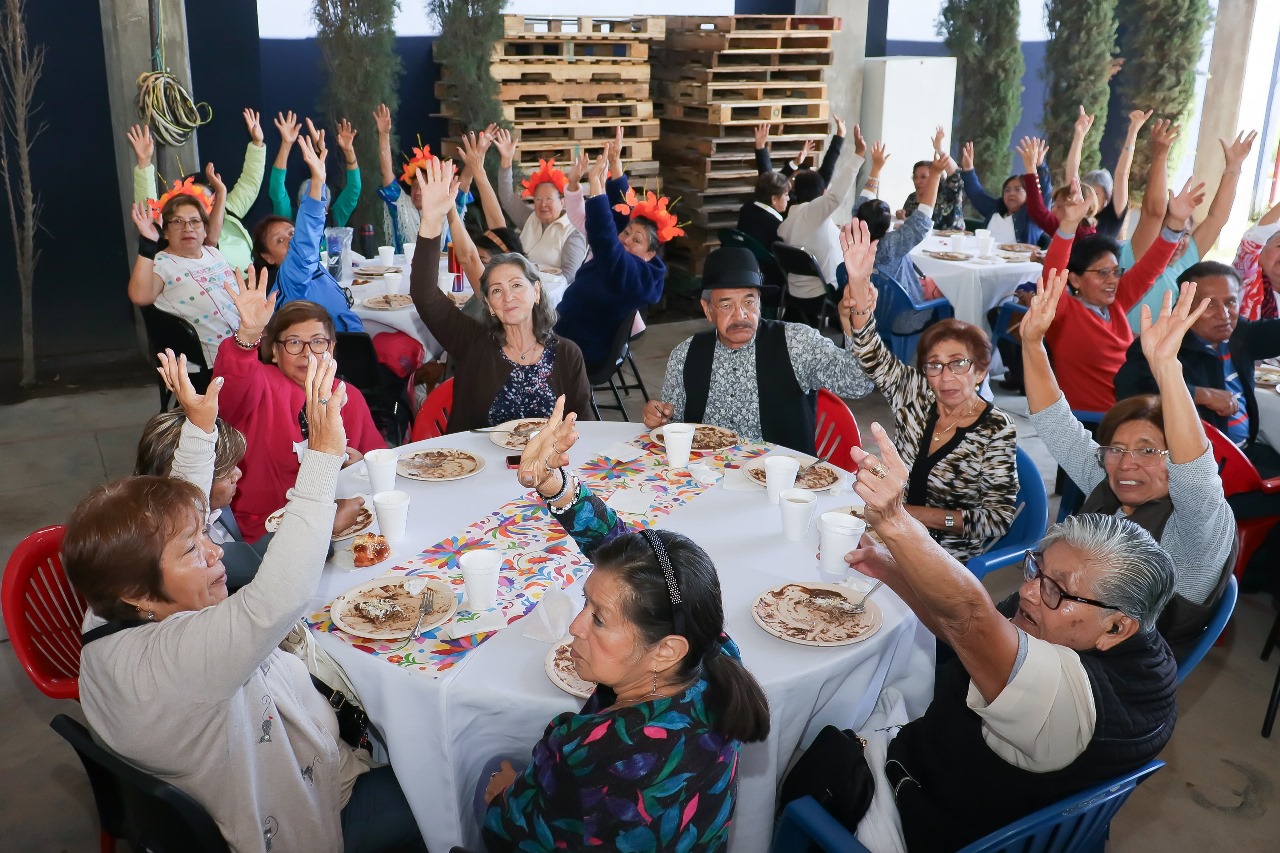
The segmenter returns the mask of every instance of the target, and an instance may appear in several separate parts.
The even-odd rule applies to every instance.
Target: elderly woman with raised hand
[[[1098,200],[1096,219],[1097,233],[1114,240],[1123,240],[1128,210],[1128,187],[1131,167],[1139,131],[1152,115],[1152,111],[1134,110],[1129,113],[1129,124],[1113,175],[1105,169],[1097,169],[1080,176],[1079,171],[1084,140],[1094,123],[1095,117],[1087,114],[1080,105],[1073,130],[1073,138],[1068,150],[1064,166],[1064,173],[1069,180],[1078,176],[1082,183],[1092,187]],[[1163,188],[1159,196],[1163,200]],[[1157,211],[1157,217],[1164,211]]]
[[[584,587],[586,606],[570,626],[572,658],[580,676],[599,685],[581,710],[555,716],[523,770],[505,760],[481,780],[484,789],[483,835],[488,852],[581,850],[591,846],[670,853],[680,850],[725,851],[736,795],[737,758],[742,743],[765,740],[770,727],[766,696],[741,661],[736,645],[726,634],[719,581],[711,558],[691,540],[677,533],[654,530],[635,532],[564,467],[576,437],[573,415],[565,416],[561,397],[546,428],[525,446],[518,476],[522,486],[536,489],[553,515],[595,564]],[[659,718],[665,721],[660,732],[652,727]]]
[[[129,279],[128,294],[133,305],[152,305],[191,324],[199,337],[206,364],[212,365],[221,342],[233,335],[240,321],[234,303],[224,288],[235,284],[234,270],[217,248],[205,244],[209,220],[207,201],[197,188],[181,187],[161,197],[158,216],[163,232],[157,229],[154,211],[147,204],[135,203],[132,209],[132,220],[139,234],[138,253]]]
[[[1046,339],[1050,349],[1058,354],[1057,370],[1066,399],[1074,411],[1105,412],[1115,403],[1114,378],[1124,363],[1133,336],[1126,313],[1147,293],[1177,247],[1179,236],[1193,210],[1203,198],[1203,183],[1193,187],[1190,179],[1180,194],[1169,199],[1160,238],[1145,252],[1133,268],[1126,270],[1118,265],[1119,244],[1098,234],[1079,240],[1077,227],[1089,204],[1076,181],[1069,189],[1073,196],[1063,205],[1063,219],[1044,260],[1044,270],[1067,270],[1074,297],[1063,301]]]
[[[997,242],[1020,243],[1038,246],[1045,235],[1041,228],[1029,219],[1027,205],[1027,189],[1020,174],[1008,177],[1002,186],[1001,197],[994,198],[986,192],[976,173],[974,165],[974,147],[971,141],[964,144],[961,155],[960,172],[968,199],[976,211],[988,219],[987,227]],[[1043,205],[1049,206],[1052,190],[1050,173],[1043,160],[1048,147],[1037,150],[1038,160],[1035,167]]]
[[[241,321],[235,334],[223,342],[214,365],[214,374],[229,381],[220,396],[223,417],[246,436],[247,446],[243,476],[232,506],[246,541],[254,543],[264,534],[266,517],[286,503],[286,493],[296,479],[308,440],[308,425],[303,405],[306,375],[311,356],[332,355],[336,338],[332,319],[323,306],[300,299],[276,311],[277,292],[268,294],[265,270],[253,281],[252,268],[250,278],[242,281],[235,298]],[[343,415],[345,431],[351,442],[347,450],[349,465],[369,450],[386,447],[360,391],[350,387]]]
[[[556,315],[543,293],[538,272],[524,256],[512,254],[494,255],[478,285],[488,309],[483,321],[463,314],[438,287],[440,240],[444,222],[457,190],[453,164],[434,160],[418,171],[419,195],[422,201],[421,227],[410,278],[411,297],[423,322],[449,353],[456,369],[454,400],[447,430],[456,432],[496,425],[513,419],[550,416],[557,395],[566,394],[574,406],[590,412],[591,392],[580,351],[574,342],[552,333]]]
[[[1046,273],[1022,323],[1024,373],[1030,418],[1056,461],[1086,496],[1083,512],[1122,513],[1153,534],[1173,558],[1177,568],[1176,595],[1161,617],[1160,630],[1179,654],[1195,641],[1210,617],[1235,562],[1235,522],[1224,495],[1216,461],[1184,379],[1178,352],[1185,334],[1207,308],[1207,299],[1193,312],[1196,284],[1188,281],[1173,311],[1169,295],[1154,323],[1149,309],[1144,310],[1141,344],[1160,393],[1128,398],[1107,411],[1094,441],[1075,418],[1055,378],[1043,343],[1056,315],[1071,299],[1063,296],[1065,275]]]
[[[342,411],[346,398],[345,384],[334,385],[336,365],[329,357],[309,357],[303,396],[312,434],[281,525],[253,582],[229,598],[221,548],[207,536],[207,504],[199,487],[178,478],[138,476],[98,487],[80,503],[67,523],[62,556],[70,580],[106,624],[86,633],[80,667],[80,699],[90,727],[107,746],[150,774],[183,789],[209,812],[232,851],[337,851],[424,848],[413,817],[390,767],[371,770],[369,754],[341,740],[337,715],[313,685],[304,662],[278,647],[314,598],[330,539],[336,478],[346,443]]]
[[[1016,595],[995,606],[981,582],[936,543],[902,504],[910,473],[881,427],[872,425],[881,459],[855,448],[859,470],[855,489],[867,504],[867,520],[885,545],[873,545],[868,539],[846,559],[862,573],[884,581],[940,641],[951,646],[957,656],[939,668],[933,700],[923,716],[909,723],[889,709],[895,690],[887,691],[864,729],[867,761],[876,785],[870,809],[857,828],[860,840],[874,851],[952,851],[1060,799],[1132,771],[1156,756],[1170,739],[1176,717],[1176,664],[1167,644],[1153,626],[1174,589],[1174,561],[1138,524],[1112,515],[1080,515],[1050,529],[1036,550],[1026,552],[1023,582]]]
[[[938,126],[932,139],[934,152],[932,160],[923,160],[915,163],[912,170],[913,192],[908,195],[903,207],[895,216],[899,219],[908,219],[922,202],[921,193],[931,179],[932,163],[942,158],[946,165],[945,172],[946,178],[938,187],[932,211],[933,226],[942,230],[965,230],[965,223],[963,211],[964,199],[964,184],[958,166],[943,146],[945,131],[942,126]]]
[[[324,229],[326,211],[324,199],[326,169],[323,136],[298,139],[298,146],[311,172],[309,191],[300,201],[295,225],[282,216],[267,216],[255,226],[253,233],[255,264],[259,270],[266,270],[271,278],[271,289],[276,292],[281,307],[297,299],[320,304],[328,311],[337,330],[344,332],[364,332],[363,322],[351,309],[350,296],[321,262],[319,248]]]
[[[984,333],[974,325],[949,319],[928,327],[920,339],[915,368],[896,360],[876,331],[874,312],[879,294],[870,279],[876,253],[866,223],[855,221],[844,228],[841,237],[849,280],[841,306],[841,321],[855,355],[895,412],[895,443],[909,469],[906,509],[955,559],[964,560],[982,553],[988,543],[1005,534],[1014,517],[1019,484],[1016,463],[1016,429],[1011,418],[978,395],[990,363],[992,346]]]
[[[569,281],[573,282],[587,255],[587,237],[571,224],[565,212],[564,195],[568,180],[563,171],[556,169],[554,161],[541,161],[539,170],[523,182],[524,192],[518,197],[514,189],[513,162],[516,151],[516,142],[506,128],[494,128],[493,143],[501,156],[497,188],[502,208],[518,230],[525,255],[536,265],[549,271],[557,271]],[[524,203],[523,198],[533,198],[532,209]]]

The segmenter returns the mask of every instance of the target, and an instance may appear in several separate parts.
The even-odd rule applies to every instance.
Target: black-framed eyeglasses
[[[312,353],[319,355],[327,352],[331,339],[324,337],[317,337],[307,341],[296,338],[291,338],[284,340],[277,340],[278,344],[282,346],[288,354],[296,355],[302,353],[308,346]]]
[[[1140,467],[1148,468],[1157,466],[1169,455],[1169,451],[1153,447],[1143,447],[1131,449],[1126,449],[1113,446],[1101,446],[1095,451],[1099,464],[1105,467],[1109,463],[1119,464],[1123,457],[1127,455]]]
[[[1026,550],[1024,559],[1023,570],[1025,579],[1029,581],[1039,579],[1041,602],[1051,610],[1057,610],[1064,600],[1087,604],[1105,609],[1120,610],[1118,608],[1098,600],[1072,595],[1065,592],[1059,584],[1043,573],[1043,552],[1035,550]]]
[[[961,358],[947,363],[935,362],[926,362],[923,366],[923,371],[926,376],[936,376],[940,375],[945,367],[954,375],[965,375],[971,371],[973,364],[973,360],[968,358]]]
[[[1101,277],[1111,279],[1121,279],[1128,269],[1118,266],[1110,268],[1091,268],[1083,270],[1083,272],[1091,272],[1096,274]]]

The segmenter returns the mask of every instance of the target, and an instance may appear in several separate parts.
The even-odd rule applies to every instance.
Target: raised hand
[[[154,142],[147,125],[132,125],[126,133],[135,153],[138,167],[144,169],[151,165],[155,149]]]
[[[754,129],[754,133],[755,149],[766,148],[771,128],[768,122],[756,125]]]
[[[1078,105],[1078,114],[1074,123],[1074,130],[1075,134],[1082,137],[1087,134],[1093,125],[1095,120],[1095,116],[1088,115],[1082,105]]]
[[[1193,186],[1194,177],[1187,179],[1182,190],[1176,196],[1170,193],[1165,224],[1173,230],[1179,231],[1186,227],[1186,223],[1195,210],[1204,200],[1206,196],[1205,190],[1206,184],[1201,182]]]
[[[552,413],[546,424],[538,433],[528,440],[522,453],[518,473],[518,480],[525,487],[536,488],[545,483],[559,487],[559,478],[548,477],[555,469],[569,466],[569,449],[576,443],[578,436],[575,426],[577,414],[573,413],[564,414],[565,397],[561,394],[557,399]]]
[[[966,171],[972,171],[974,168],[974,162],[973,158],[974,146],[972,141],[968,141],[962,146],[960,166],[961,170]]]
[[[452,162],[433,159],[415,173],[415,179],[420,189],[422,218],[442,222],[453,207],[457,188],[455,180],[456,168]]]
[[[306,396],[306,413],[309,426],[308,445],[310,449],[336,456],[344,455],[346,448],[346,432],[340,412],[347,402],[346,382],[339,382],[335,388],[334,383],[337,373],[337,363],[327,352],[318,357],[308,351],[308,368],[304,388]]]
[[[904,509],[904,498],[909,476],[909,472],[887,433],[879,423],[873,423],[871,431],[879,450],[879,458],[860,448],[851,448],[850,454],[858,468],[854,489],[865,502],[866,519],[871,527],[876,528],[908,517]]]
[[[474,173],[484,168],[485,148],[481,148],[481,140],[485,138],[485,133],[466,132],[460,135],[460,144],[463,162]]]
[[[187,358],[185,354],[177,356],[171,348],[157,354],[161,366],[157,369],[167,389],[174,395],[182,409],[187,420],[207,434],[215,431],[218,412],[218,396],[224,382],[224,376],[215,377],[209,384],[205,394],[199,394],[193,386],[187,368]]]
[[[278,292],[269,292],[268,272],[265,267],[255,274],[255,268],[250,265],[247,279],[239,269],[233,269],[238,288],[224,282],[224,287],[234,302],[240,318],[240,322],[236,335],[246,345],[259,336],[274,314]]]
[[[336,143],[338,148],[343,152],[345,158],[349,163],[354,157],[353,147],[354,139],[358,132],[346,118],[341,118],[336,125]]]
[[[486,152],[492,146],[496,132],[499,128],[498,123],[490,123],[479,136],[478,141],[481,145],[481,149]]]
[[[834,116],[833,120],[836,128],[833,136],[842,137],[846,136],[846,124],[844,120],[838,116]],[[860,129],[855,122],[855,138],[860,137]]]
[[[1153,114],[1153,110],[1134,110],[1129,113],[1130,134],[1135,134],[1150,118]]]
[[[601,154],[591,163],[587,173],[589,194],[594,196],[604,192],[604,188],[605,174],[608,166],[605,155]]]
[[[943,151],[943,144],[946,134],[945,129],[940,125],[938,125],[932,138],[933,150],[937,152]]]
[[[1223,149],[1227,170],[1239,170],[1244,161],[1248,156],[1258,135],[1257,131],[1251,131],[1247,132],[1241,131],[1233,142],[1229,143],[1221,138],[1220,143]]]
[[[1044,165],[1049,147],[1046,140],[1040,138],[1036,138],[1036,162],[1037,168]]]
[[[211,188],[214,192],[216,196],[225,196],[227,192],[227,188],[220,176],[214,169],[214,165],[211,162],[206,165],[205,174]]]
[[[1089,215],[1089,209],[1093,201],[1092,189],[1089,196],[1085,195],[1082,189],[1078,178],[1073,178],[1070,184],[1071,194],[1066,200],[1059,203],[1060,217],[1063,231],[1071,230]]]
[[[855,219],[845,225],[840,234],[840,239],[848,280],[840,306],[842,325],[848,324],[849,330],[860,330],[868,323],[878,301],[878,293],[871,281],[878,241],[871,241],[868,228],[865,222]]]
[[[1176,305],[1171,307],[1173,293],[1165,292],[1159,316],[1153,321],[1150,306],[1142,305],[1140,324],[1140,338],[1142,351],[1153,371],[1162,366],[1178,365],[1178,353],[1186,333],[1207,309],[1210,301],[1207,297],[1195,309],[1196,282],[1190,281],[1183,284]]]
[[[1166,153],[1180,134],[1180,127],[1168,119],[1159,119],[1152,124],[1150,136],[1153,148]]]
[[[615,180],[621,178],[624,173],[622,158],[622,152],[624,144],[624,128],[620,125],[615,128],[615,134],[611,147],[606,146],[606,151],[608,158],[608,164],[611,175]]]
[[[511,167],[516,151],[516,143],[510,131],[505,128],[499,127],[494,132],[493,141],[494,147],[498,150],[500,157],[500,164],[502,168]]]
[[[882,141],[877,141],[871,145],[871,153],[872,171],[878,173],[882,169],[891,155],[886,146]]]
[[[392,122],[390,110],[385,103],[379,104],[372,114],[376,130],[380,137],[389,136]]]
[[[929,165],[930,175],[941,175],[947,171],[954,162],[946,152],[936,152]]]
[[[313,141],[305,137],[300,138],[298,144],[304,161],[310,168],[313,185],[324,183],[326,175],[325,156],[327,152],[323,146],[323,135],[321,133],[318,146],[313,146]]]
[[[1031,137],[1024,136],[1020,142],[1015,146],[1015,150],[1019,155],[1022,161],[1024,168],[1024,173],[1035,174],[1037,167],[1037,140]]]
[[[1069,274],[1067,270],[1054,270],[1046,269],[1037,283],[1036,294],[1032,298],[1019,328],[1023,346],[1036,346],[1040,344],[1053,322],[1059,302],[1066,287]]]
[[[812,140],[806,139],[803,142],[801,151],[797,157],[795,163],[797,168],[803,167],[806,161],[812,156],[813,152],[814,144]]]
[[[153,241],[159,241],[160,235],[148,203],[143,202],[133,204],[131,208],[131,218],[140,236]]]
[[[577,156],[573,159],[567,172],[568,184],[567,191],[572,192],[578,192],[582,181],[591,166],[591,160],[590,156],[580,151]]]
[[[264,137],[260,121],[260,113],[250,108],[243,109],[243,115],[247,130],[251,138],[252,143],[259,146],[263,145]]]
[[[865,157],[867,146],[866,142],[861,132],[859,123],[855,123],[853,129],[855,154],[861,157]],[[837,136],[844,137],[844,123],[842,119],[837,118]]]
[[[286,113],[278,113],[273,122],[281,136],[283,145],[292,146],[297,140],[301,130],[301,126],[293,110]]]
[[[326,137],[326,131],[322,129],[318,130],[308,116],[305,120],[307,131],[313,145],[317,152],[326,151],[325,141]]]

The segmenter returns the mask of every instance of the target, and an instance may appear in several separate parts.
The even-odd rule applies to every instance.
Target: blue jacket
[[[323,202],[312,198],[308,195],[300,201],[294,235],[285,258],[281,264],[272,287],[279,290],[277,308],[293,300],[307,300],[315,302],[326,308],[333,319],[337,332],[364,332],[363,323],[348,305],[346,296],[339,284],[320,262],[319,244],[323,235],[326,210]]]
[[[579,269],[573,283],[567,288],[557,309],[559,316],[554,332],[576,343],[582,351],[585,363],[589,372],[605,361],[618,327],[643,306],[655,303],[662,297],[666,271],[664,262],[657,256],[647,262],[627,251],[617,237],[629,222],[629,218],[612,210],[611,201],[620,199],[627,193],[628,183],[624,177],[607,182],[605,194],[585,199],[587,239],[592,255]]]
[[[961,174],[966,194],[973,207],[987,220],[997,213],[1001,213],[1002,201],[987,194],[974,170],[962,171]],[[1012,216],[1018,242],[1039,245],[1044,232],[1029,219],[1025,205]],[[1048,168],[1043,164],[1036,169],[1045,205],[1049,207],[1051,203],[1052,187]]]

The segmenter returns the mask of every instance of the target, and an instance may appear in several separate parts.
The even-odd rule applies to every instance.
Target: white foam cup
[[[379,264],[383,266],[394,266],[394,260],[395,250],[394,246],[378,246],[378,256]]]
[[[400,273],[385,273],[382,277],[386,285],[386,290],[387,294],[392,295],[403,293],[403,275]]]
[[[416,245],[411,242],[406,242],[403,246],[402,252],[404,257],[404,264],[406,268],[411,266]]]
[[[689,463],[696,426],[691,424],[679,423],[671,423],[663,426],[663,439],[665,446],[668,465],[673,468],[683,469],[687,467]]]
[[[957,253],[964,253],[966,237],[962,234],[956,234],[949,237],[949,251]]]
[[[496,605],[498,581],[503,560],[502,553],[494,550],[481,549],[468,551],[462,554],[459,561],[465,588],[468,609],[475,611],[492,608]]]
[[[791,541],[802,541],[805,537],[812,521],[817,499],[813,491],[793,488],[782,492],[779,500],[784,538]]]
[[[406,492],[392,490],[374,493],[374,509],[380,533],[392,543],[403,540],[406,531],[410,497]]]
[[[819,578],[829,582],[838,582],[849,575],[851,569],[845,561],[845,555],[856,549],[866,527],[865,521],[847,513],[835,511],[825,513],[819,518],[820,550]]]
[[[782,492],[793,488],[799,468],[799,461],[792,456],[770,456],[765,459],[764,465],[766,476],[766,486],[769,502],[778,505]]]
[[[394,491],[396,484],[396,468],[399,454],[394,450],[388,449],[375,449],[367,452],[364,457],[366,468],[373,493]]]

